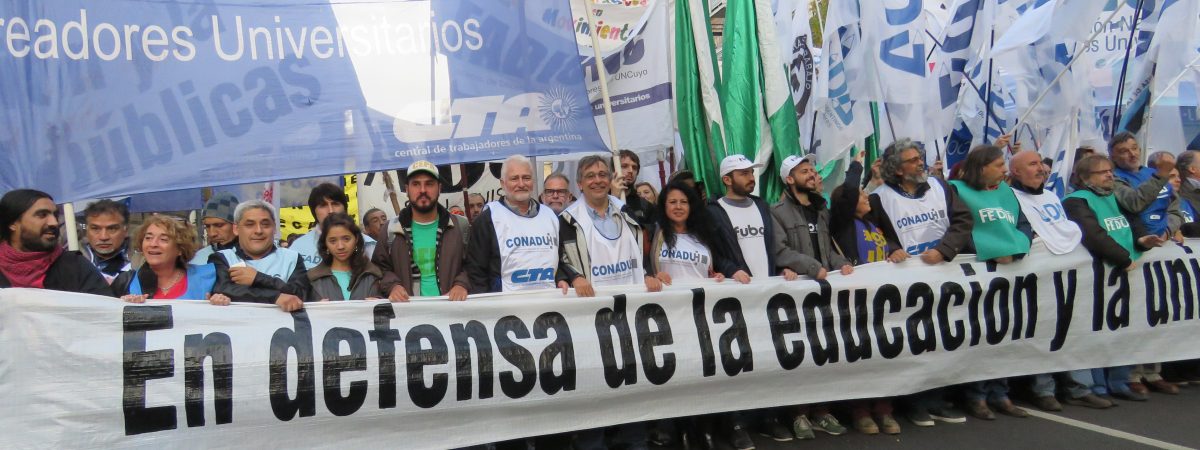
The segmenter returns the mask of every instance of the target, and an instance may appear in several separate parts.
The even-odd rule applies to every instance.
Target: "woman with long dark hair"
[[[660,193],[656,206],[658,211],[657,224],[647,260],[654,265],[656,277],[665,284],[669,285],[676,281],[713,278],[720,281],[728,276],[746,284],[750,279],[748,273],[729,256],[728,238],[721,238],[697,192],[685,183],[676,181],[668,184]]]
[[[321,232],[317,250],[323,261],[307,273],[312,286],[310,301],[321,301],[382,298],[387,295],[381,291],[379,283],[383,273],[365,257],[365,242],[361,230],[347,214],[336,213],[328,216],[321,224]]]

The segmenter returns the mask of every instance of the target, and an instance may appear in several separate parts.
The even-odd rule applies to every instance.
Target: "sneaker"
[[[1112,392],[1112,396],[1119,399],[1131,401],[1142,402],[1149,400],[1148,395],[1140,393],[1131,390],[1126,392]]]
[[[1021,418],[1025,418],[1029,416],[1029,413],[1023,409],[1014,405],[1011,400],[1006,399],[1002,402],[990,405],[999,413],[1012,417]]]
[[[893,416],[889,414],[886,414],[879,417],[878,425],[883,434],[892,435],[900,434],[901,430],[899,423],[895,420]],[[930,422],[932,425],[932,418]]]
[[[815,439],[815,434],[811,423],[806,415],[798,415],[793,421],[793,431],[796,439],[803,440]]]
[[[994,420],[995,416],[992,410],[989,408],[984,400],[973,400],[968,403],[967,406],[968,413],[973,417],[984,420]]]
[[[931,427],[936,424],[935,420],[931,417],[929,413],[922,409],[913,409],[906,412],[905,417],[916,426],[923,427]]]
[[[1068,404],[1087,407],[1095,409],[1108,409],[1116,405],[1111,401],[1091,393],[1088,393],[1082,397],[1076,398],[1068,398],[1064,401]]]
[[[755,446],[748,433],[739,425],[734,425],[729,436],[731,445],[737,450],[754,450]]]
[[[847,430],[844,426],[842,426],[832,414],[826,414],[818,418],[812,425],[814,430],[821,431],[834,436],[839,436],[845,434]]]
[[[960,412],[952,408],[946,407],[936,407],[929,410],[928,413],[931,418],[938,421],[949,423],[966,423],[966,417]]]
[[[879,433],[880,429],[874,420],[869,416],[864,416],[853,420],[853,425],[854,429],[863,434],[868,435],[874,435]]]
[[[1055,412],[1063,410],[1062,406],[1058,400],[1053,396],[1044,396],[1035,398],[1034,403],[1040,410]]]
[[[774,418],[770,418],[763,421],[757,431],[759,435],[766,437],[778,442],[786,442],[794,440],[791,432]]]
[[[1161,393],[1174,395],[1179,394],[1180,391],[1178,386],[1161,379],[1152,381],[1146,383],[1150,390]]]

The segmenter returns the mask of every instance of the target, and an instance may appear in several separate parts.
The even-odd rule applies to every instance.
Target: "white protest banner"
[[[827,281],[763,279],[744,286],[731,281],[669,286],[663,293],[645,293],[633,286],[601,289],[597,298],[564,297],[555,290],[507,296],[476,296],[463,303],[432,299],[403,303],[357,301],[307,304],[305,310],[288,315],[269,305],[212,306],[200,301],[167,301],[136,305],[93,296],[28,289],[0,289],[0,443],[0,447],[189,447],[253,446],[453,448],[520,437],[688,415],[906,394],[942,385],[1056,371],[1197,358],[1200,262],[1195,255],[1200,239],[1147,252],[1130,273],[1095,263],[1083,249],[1052,257],[1038,240],[1026,259],[1001,266],[976,262],[970,255],[933,267],[917,261],[864,265],[849,276],[831,275]]]
[[[639,31],[603,59],[618,141],[615,148],[632,150],[665,149],[674,143],[674,130],[671,121],[671,73],[668,65],[671,58],[670,47],[672,36],[669,23],[670,12],[664,0],[649,6],[648,15]],[[584,58],[583,67],[589,99],[598,129],[606,129],[601,90],[593,56]],[[580,54],[593,55],[590,46],[580,48]],[[602,133],[602,139],[611,147],[607,133]]]

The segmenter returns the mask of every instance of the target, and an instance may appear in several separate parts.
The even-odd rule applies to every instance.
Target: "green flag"
[[[722,94],[726,104],[729,151],[742,154],[766,167],[760,179],[759,194],[770,203],[776,201],[785,186],[779,174],[780,162],[789,155],[802,154],[797,120],[785,69],[778,43],[775,25],[769,0],[735,0],[727,4],[723,53],[724,64]]]
[[[692,170],[698,181],[704,184],[710,198],[723,192],[718,171],[719,162],[726,154],[724,127],[724,115],[717,88],[720,84],[720,80],[708,17],[708,0],[676,0],[675,5],[676,35],[676,84],[678,129],[683,146],[687,167]]]

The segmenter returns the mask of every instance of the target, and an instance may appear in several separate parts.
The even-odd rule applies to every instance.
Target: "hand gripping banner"
[[[0,289],[0,403],[0,447],[249,446],[356,447],[386,445],[408,448],[447,448],[631,422],[725,411],[906,394],[944,385],[1002,377],[1200,357],[1196,345],[1200,263],[1194,253],[1200,240],[1148,252],[1130,273],[1097,264],[1082,250],[1052,257],[1039,242],[1025,260],[1003,267],[975,262],[971,256],[933,267],[916,261],[865,265],[850,276],[831,275],[828,281],[761,279],[744,286],[733,282],[675,285],[653,295],[633,287],[602,290],[596,298],[563,297],[559,292],[474,297],[463,303],[432,299],[399,304],[359,301],[308,304],[303,311],[285,315],[274,306],[238,304],[222,308],[195,301],[166,301],[135,305],[108,298],[40,290]]]
[[[604,150],[592,118],[572,28],[551,20],[558,13],[570,15],[568,0],[458,0],[290,2],[271,0],[204,1],[80,0],[12,0],[0,4],[0,192],[27,186],[47,191],[61,201],[159,191],[373,171],[405,166],[421,158],[438,164],[501,159],[512,154],[539,155]]]

